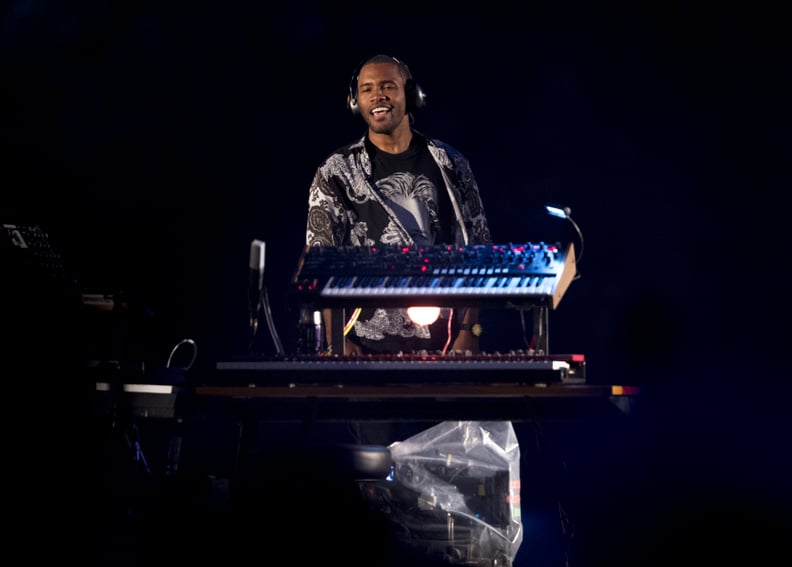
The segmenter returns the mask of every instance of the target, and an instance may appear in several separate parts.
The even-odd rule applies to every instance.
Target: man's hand
[[[363,356],[362,347],[358,345],[347,339],[345,339],[345,350],[344,355],[349,356]]]
[[[474,354],[478,354],[480,350],[478,334],[473,332],[473,327],[478,326],[479,310],[477,307],[470,307],[465,309],[464,316],[462,322],[463,329],[460,329],[452,345],[452,351],[464,352],[469,351]]]
[[[463,352],[469,351],[474,354],[479,354],[479,338],[475,336],[469,331],[460,331],[457,336],[452,345],[452,351]]]

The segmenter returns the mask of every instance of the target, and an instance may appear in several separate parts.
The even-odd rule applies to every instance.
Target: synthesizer
[[[438,245],[426,247],[406,246],[362,247],[305,247],[299,259],[297,268],[290,282],[289,296],[293,302],[316,307],[362,307],[420,305],[520,304],[546,306],[555,310],[576,274],[575,248],[571,243],[564,249],[560,244],[528,243],[521,244],[489,244],[456,246]]]
[[[304,384],[339,385],[368,384],[443,384],[459,383],[494,384],[498,383],[529,384],[560,382],[578,384],[585,384],[585,356],[580,354],[540,355],[517,352],[513,353],[487,353],[458,355],[424,354],[344,355],[300,355],[267,359],[257,358],[221,361],[216,366],[222,384],[277,385]]]

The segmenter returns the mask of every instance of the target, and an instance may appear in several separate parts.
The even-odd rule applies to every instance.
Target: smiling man
[[[425,94],[413,78],[407,65],[395,57],[380,54],[363,61],[354,72],[350,81],[347,102],[349,110],[365,122],[367,130],[361,138],[332,152],[318,167],[309,190],[306,241],[309,246],[353,246],[366,247],[392,245],[414,246],[482,244],[492,241],[479,190],[467,159],[450,145],[424,135],[413,128],[414,113],[425,106]],[[346,337],[343,352],[349,354],[416,353],[478,352],[478,310],[474,308],[458,309],[442,308],[438,319],[431,323],[411,321],[406,307],[355,309],[353,317],[344,322]],[[325,318],[329,348],[331,328],[328,311]],[[335,345],[334,352],[341,353],[342,349]]]

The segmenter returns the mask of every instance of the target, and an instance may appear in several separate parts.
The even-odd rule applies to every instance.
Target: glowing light
[[[611,395],[616,396],[634,396],[639,395],[639,388],[634,386],[611,385]]]
[[[545,208],[548,213],[552,216],[563,219],[566,219],[570,216],[571,212],[570,208],[566,207],[561,207],[550,205],[546,205]]]
[[[439,318],[440,312],[440,307],[408,307],[407,312],[408,316],[412,322],[418,325],[429,325],[435,322]]]

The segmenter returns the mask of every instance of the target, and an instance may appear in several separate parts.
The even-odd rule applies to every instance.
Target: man
[[[353,74],[348,91],[348,108],[365,122],[367,130],[360,139],[333,152],[318,166],[309,191],[306,244],[310,246],[429,246],[438,244],[461,245],[491,243],[491,237],[477,185],[467,159],[454,148],[414,130],[411,125],[413,112],[424,107],[424,95],[404,63],[389,55],[377,55],[362,62]],[[333,345],[331,327],[338,327],[338,321],[331,321],[331,311],[325,310],[328,344],[334,352],[356,355],[385,353],[444,352],[448,351],[479,352],[479,340],[473,329],[478,322],[478,309],[472,306],[461,309],[444,308],[434,323],[418,324],[409,319],[406,307],[354,309],[351,320],[342,322],[346,335],[344,348]],[[399,423],[398,432],[394,423],[373,420],[352,424],[357,443],[388,445],[394,440],[409,438],[421,424]],[[398,558],[393,564],[432,565],[441,563],[397,545],[385,552],[389,559]],[[364,524],[379,525],[365,517]]]
[[[437,244],[464,245],[492,242],[477,184],[467,159],[454,148],[443,142],[428,137],[412,128],[413,112],[425,106],[425,95],[413,78],[407,65],[392,56],[380,54],[365,60],[354,73],[349,86],[348,105],[353,114],[361,116],[367,126],[366,134],[351,144],[341,147],[328,156],[317,169],[309,191],[306,243],[311,246],[427,246]],[[409,320],[406,307],[363,309],[343,325],[348,331],[343,352],[347,354],[437,352],[478,352],[478,308],[453,309],[443,308],[435,323],[421,324]],[[325,316],[329,344],[331,323],[327,310]],[[328,344],[336,353],[341,351],[336,345]]]

